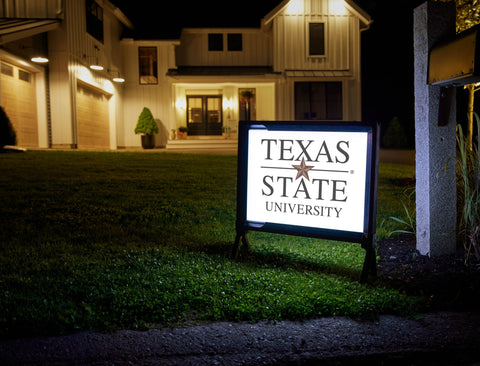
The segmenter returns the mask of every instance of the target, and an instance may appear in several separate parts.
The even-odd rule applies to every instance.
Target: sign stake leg
[[[360,283],[367,283],[369,276],[376,278],[377,274],[377,266],[376,259],[375,242],[373,238],[368,244],[368,245],[365,249],[366,251],[364,263],[360,279]]]
[[[248,252],[250,247],[248,241],[246,237],[246,232],[240,232],[242,233],[237,233],[235,240],[232,256],[235,261],[237,261],[240,251]]]

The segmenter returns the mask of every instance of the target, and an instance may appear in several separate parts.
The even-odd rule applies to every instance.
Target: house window
[[[103,8],[98,5],[94,0],[86,0],[86,20],[87,32],[92,36],[99,41],[103,43],[104,34],[103,31]]]
[[[228,51],[242,51],[243,49],[242,34],[234,33],[227,35]]]
[[[211,33],[209,34],[208,35],[208,50],[211,51],[223,51],[223,34],[217,33]]]
[[[325,56],[325,23],[309,23],[309,56]]]
[[[139,47],[139,76],[140,84],[158,84],[157,58],[157,47]]]
[[[295,82],[295,120],[343,120],[342,82]]]

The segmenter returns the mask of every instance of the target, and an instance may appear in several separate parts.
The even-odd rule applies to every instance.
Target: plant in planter
[[[179,139],[183,139],[187,137],[188,130],[187,127],[183,126],[179,127],[178,131],[177,136]]]
[[[222,132],[223,138],[228,139],[230,137],[230,133],[231,129],[230,127],[222,127]]]
[[[158,133],[159,129],[157,124],[150,110],[146,107],[144,107],[138,119],[135,131],[136,134],[142,133],[143,135],[141,136],[142,146],[145,149],[151,149],[155,147],[155,142],[154,135]]]

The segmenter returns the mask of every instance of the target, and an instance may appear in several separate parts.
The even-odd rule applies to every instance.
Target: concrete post
[[[429,52],[435,44],[445,36],[450,35],[455,35],[455,4],[439,2],[428,1],[414,10],[414,65],[415,117],[416,171],[417,248],[422,255],[437,256],[454,252],[456,247],[456,182],[455,165],[456,141],[455,134],[456,116],[455,90],[453,96],[447,126],[438,126],[440,87],[427,85]],[[449,166],[445,172],[447,161]]]

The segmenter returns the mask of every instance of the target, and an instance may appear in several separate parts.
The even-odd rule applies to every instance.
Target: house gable
[[[350,12],[354,15],[360,19],[361,25],[362,30],[367,29],[373,21],[370,16],[354,2],[351,0],[316,0],[311,2],[322,3],[329,3],[334,8],[339,6],[343,6]],[[284,0],[265,16],[262,21],[262,26],[268,26],[279,14],[283,14],[290,9],[296,12],[300,12],[306,1],[302,0]]]
[[[359,77],[360,53],[360,32],[367,28],[371,22],[370,17],[354,3],[349,0],[284,0],[263,19],[262,27],[265,32],[271,32],[273,39],[273,68],[275,72],[302,71],[314,71],[339,72],[343,75],[348,74],[352,77]]]

